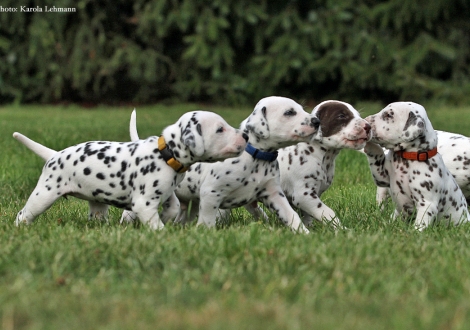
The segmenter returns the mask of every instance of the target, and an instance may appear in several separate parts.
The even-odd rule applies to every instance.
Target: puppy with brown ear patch
[[[347,103],[334,100],[329,100],[321,103],[313,109],[312,114],[320,118],[321,128],[321,139],[311,140],[307,143],[302,143],[280,150],[279,155],[279,163],[281,175],[281,187],[293,206],[301,208],[304,223],[310,224],[313,219],[330,223],[338,228],[342,228],[342,224],[333,210],[326,205],[320,198],[321,194],[328,189],[332,182],[335,169],[335,159],[342,149],[362,149],[370,138],[370,125],[362,118],[354,107]]]
[[[469,221],[466,199],[453,177],[445,165],[441,156],[437,151],[437,135],[429,119],[425,110],[421,105],[411,102],[397,102],[389,105],[376,114],[365,118],[371,124],[373,135],[372,141],[365,146],[364,151],[368,157],[371,170],[374,180],[379,187],[390,187],[391,196],[396,206],[394,217],[415,218],[415,227],[419,230],[426,228],[436,220],[440,220],[457,225],[463,222]],[[390,150],[386,155],[381,147]]]

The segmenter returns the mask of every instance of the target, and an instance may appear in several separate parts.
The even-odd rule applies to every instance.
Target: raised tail
[[[131,115],[129,130],[130,130],[130,137],[132,142],[138,141],[139,139],[139,138],[136,125],[136,110],[134,109]]]
[[[32,140],[20,133],[14,131],[13,136],[13,137],[23,144],[32,151],[46,161],[52,157],[52,155],[56,153],[56,151],[52,149],[46,147]]]

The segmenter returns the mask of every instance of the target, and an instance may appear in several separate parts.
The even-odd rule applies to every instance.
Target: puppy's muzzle
[[[310,126],[315,127],[313,128],[318,129],[320,126],[320,121],[317,117],[313,117],[311,120],[311,122]]]

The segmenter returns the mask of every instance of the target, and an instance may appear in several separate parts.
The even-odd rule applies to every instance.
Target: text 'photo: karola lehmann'
[[[41,7],[41,6],[30,7],[26,6],[12,7],[6,7],[0,6],[0,12],[5,12],[18,13],[22,12],[26,13],[30,13],[57,12],[76,12],[78,8],[72,7],[65,7],[45,6]]]

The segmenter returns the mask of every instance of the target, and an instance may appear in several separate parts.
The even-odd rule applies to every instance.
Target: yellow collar
[[[175,159],[173,153],[167,146],[165,140],[163,136],[160,136],[158,140],[158,149],[160,152],[163,158],[168,165],[177,172],[182,173],[188,170],[189,167],[186,167],[179,162],[179,161]]]

